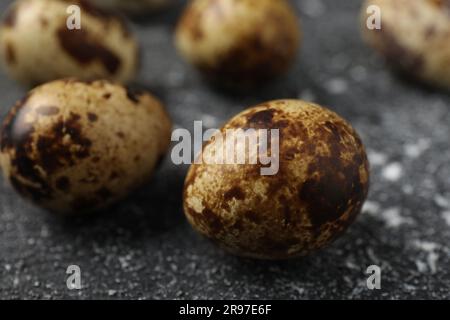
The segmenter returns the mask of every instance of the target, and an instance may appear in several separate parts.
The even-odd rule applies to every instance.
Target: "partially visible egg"
[[[94,210],[105,207],[124,197],[137,187],[149,179],[159,159],[164,156],[170,142],[171,122],[161,103],[149,93],[130,89],[104,81],[84,82],[70,79],[51,82],[38,87],[33,90],[11,110],[4,121],[1,131],[1,145],[0,160],[4,175],[19,193],[42,207],[58,213],[74,213]]]
[[[75,77],[86,80],[98,78],[103,78],[125,83],[133,79],[137,70],[139,57],[139,49],[136,40],[121,19],[97,8],[85,0],[20,0],[13,3],[7,11],[0,27],[0,52],[2,63],[10,76],[25,85],[31,86],[66,77]]]
[[[116,10],[121,12],[125,12],[132,15],[141,15],[146,13],[150,13],[170,6],[173,2],[173,0],[87,0],[94,3],[100,7],[111,10]]]
[[[294,61],[298,50],[301,37],[299,20],[290,6],[285,0],[239,0],[194,0],[188,5],[177,26],[175,39],[177,49],[183,57],[210,78],[228,84],[241,84],[248,85],[259,84],[287,71]]]
[[[362,28],[365,39],[389,64],[404,73],[423,82],[439,87],[450,89],[450,0],[365,0],[362,11]],[[379,26],[374,22],[380,22]]]
[[[335,113],[318,105],[298,100],[279,100],[264,103],[246,110],[232,118],[210,141],[205,144],[196,164],[191,165],[185,181],[184,194],[184,210],[188,220],[196,230],[231,253],[241,256],[264,259],[281,259],[306,255],[329,244],[343,233],[359,214],[368,192],[369,184],[369,166],[364,147],[358,135],[351,125]],[[268,152],[279,163],[278,169],[267,175],[263,175],[261,169],[269,166],[266,160],[263,165],[260,157],[255,165],[250,160],[256,158],[261,150],[271,150],[277,143],[279,152]],[[223,161],[227,156],[222,154],[225,145],[234,145],[236,150],[246,150],[245,162],[238,162],[237,157],[242,155],[235,151],[235,162]],[[243,128],[248,140],[238,140],[232,132]],[[278,138],[264,140],[272,134],[265,131],[279,129]]]

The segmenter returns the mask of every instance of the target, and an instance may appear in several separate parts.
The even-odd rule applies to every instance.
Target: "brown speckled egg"
[[[94,3],[98,6],[110,10],[116,10],[127,13],[133,15],[141,15],[146,13],[150,13],[167,7],[173,3],[173,0],[87,0]]]
[[[450,0],[367,0],[362,10],[362,25],[364,37],[370,45],[386,59],[388,63],[400,71],[426,83],[445,88],[450,89]],[[373,12],[367,13],[368,6],[378,6],[381,13],[381,29],[370,30],[367,26],[367,20]]]
[[[285,0],[193,0],[185,11],[176,29],[176,46],[183,57],[202,71],[209,78],[228,84],[259,84],[268,79],[285,72],[295,59],[301,37],[299,22],[293,10]]]
[[[306,255],[330,243],[344,232],[360,212],[368,192],[369,182],[369,167],[364,147],[355,130],[337,114],[317,105],[298,100],[281,100],[269,102],[250,108],[231,119],[221,130],[223,134],[229,129],[279,129],[279,153],[274,155],[279,161],[279,171],[273,175],[261,175],[262,164],[249,164],[250,154],[244,164],[222,164],[216,161],[217,141],[224,141],[215,137],[204,145],[201,163],[191,165],[185,182],[184,193],[184,210],[189,221],[196,230],[231,253],[241,256],[264,259],[280,259]],[[255,130],[253,134],[259,135],[259,131]]]
[[[100,78],[108,79],[124,83],[132,79],[137,71],[139,51],[136,39],[130,34],[122,20],[93,6],[85,0],[19,0],[12,4],[5,14],[0,29],[0,53],[1,59],[9,75],[27,86],[31,86],[66,77],[74,77],[85,80]],[[80,9],[81,29],[73,29],[73,20],[67,11],[70,5],[78,5]]]
[[[170,142],[171,123],[161,103],[151,95],[142,91],[129,89],[104,81],[84,82],[68,79],[48,83],[34,89],[11,110],[4,121],[1,131],[1,148],[0,159],[4,175],[19,193],[45,208],[58,213],[74,213],[94,210],[105,207],[127,195],[131,190],[145,182],[151,175],[159,159],[165,154]]]

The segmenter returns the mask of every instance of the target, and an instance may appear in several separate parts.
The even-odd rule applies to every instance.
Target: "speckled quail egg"
[[[215,135],[205,144],[196,164],[191,165],[186,178],[184,190],[184,210],[189,221],[196,230],[231,253],[241,256],[264,259],[280,259],[306,255],[330,243],[344,232],[360,212],[368,192],[369,182],[368,162],[363,144],[354,129],[336,113],[317,105],[299,100],[280,100],[269,102],[247,109],[230,120],[220,131],[222,135]],[[271,154],[279,163],[278,170],[271,174],[263,175],[261,170],[264,166],[260,160],[255,164],[249,161],[258,151],[248,145],[240,150],[247,150],[244,162],[231,162],[219,161],[217,156],[229,142],[241,147],[245,140],[230,140],[223,138],[228,130],[234,133],[235,129],[255,129],[246,132],[248,141],[254,141],[260,150],[277,141],[279,151]],[[262,132],[278,129],[278,140],[269,139],[267,144]]]
[[[97,78],[103,78],[121,82],[126,82],[132,79],[137,71],[139,52],[136,40],[129,32],[122,20],[93,6],[85,0],[18,0],[7,11],[0,29],[0,52],[4,66],[11,77],[26,85],[31,86],[66,77],[76,77],[80,79],[89,80]],[[76,4],[80,10],[79,20],[76,7],[70,7]]]
[[[84,82],[71,79],[54,81],[35,88],[11,110],[4,121],[1,131],[1,146],[0,159],[4,175],[19,193],[45,208],[58,213],[78,213],[103,208],[124,197],[136,187],[147,181],[159,160],[165,154],[170,142],[171,123],[162,105],[155,97],[143,91],[127,88],[104,81]]]
[[[112,10],[116,10],[127,13],[133,15],[141,15],[145,13],[153,12],[163,8],[167,7],[173,3],[173,0],[88,0],[94,3],[98,6],[107,9]]]
[[[394,67],[400,71],[426,83],[445,88],[450,89],[450,0],[367,0],[362,11],[362,21],[363,33],[368,43],[374,48]],[[377,29],[374,21],[381,12],[381,29]],[[370,29],[367,24],[368,20]]]
[[[225,84],[251,85],[260,84],[267,80],[285,72],[295,59],[301,37],[299,21],[288,3],[284,0],[275,1],[271,0],[193,0],[188,6],[177,26],[175,40],[179,52],[188,61],[194,65],[208,77]]]

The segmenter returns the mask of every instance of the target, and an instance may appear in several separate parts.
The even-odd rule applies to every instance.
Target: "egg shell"
[[[220,130],[224,135],[227,129],[249,128],[258,129],[279,129],[279,172],[274,175],[261,175],[261,164],[249,164],[247,156],[246,164],[214,164],[216,138],[204,144],[202,156],[203,163],[191,165],[185,181],[184,192],[184,210],[188,220],[196,230],[231,253],[247,257],[265,259],[281,259],[306,255],[325,246],[342,234],[358,215],[367,196],[369,185],[369,166],[364,147],[358,135],[350,125],[335,113],[318,105],[298,100],[280,100],[268,102],[251,108],[235,116]]]
[[[362,26],[364,38],[372,47],[386,59],[389,64],[398,70],[424,83],[443,88],[450,89],[450,0],[366,0],[362,9]],[[377,6],[381,13],[381,29],[370,30],[367,26],[367,20],[373,12],[368,14],[366,9],[370,6]]]
[[[148,180],[158,162],[164,155],[170,142],[171,122],[162,105],[157,99],[148,93],[124,87],[104,81],[84,82],[71,79],[55,81],[38,87],[33,90],[11,110],[4,121],[1,133],[1,147],[0,160],[4,175],[20,193],[42,207],[58,213],[75,213],[96,210],[107,206],[124,197],[137,187]]]
[[[179,52],[188,61],[198,68],[209,78],[227,84],[251,85],[262,83],[269,79],[286,72],[295,59],[301,37],[299,21],[290,5],[284,0],[277,1],[269,0],[193,0],[188,6],[177,25],[175,41]]]
[[[139,57],[139,50],[137,41],[120,18],[96,7],[85,0],[21,0],[13,3],[5,14],[0,30],[0,54],[5,68],[10,76],[26,86],[31,86],[66,77],[74,77],[85,80],[100,78],[109,79],[117,82],[126,83],[134,77],[138,67]],[[74,11],[67,11],[70,5],[77,5],[80,9],[81,29],[68,29],[74,21],[71,17]]]

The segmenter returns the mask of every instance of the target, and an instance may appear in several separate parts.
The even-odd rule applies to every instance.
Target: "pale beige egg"
[[[137,42],[122,20],[116,16],[99,9],[84,0],[20,0],[13,3],[4,15],[0,30],[0,52],[2,63],[8,74],[24,85],[31,86],[66,77],[74,77],[86,80],[101,78],[113,80],[118,82],[125,83],[133,79],[137,70],[139,57],[139,50]]]
[[[194,0],[188,5],[177,26],[175,38],[176,46],[183,57],[210,78],[229,84],[258,84],[270,79],[287,71],[296,58],[301,37],[299,20],[290,5],[284,0],[275,1],[271,0]]]
[[[362,9],[362,26],[365,39],[391,66],[410,76],[425,83],[444,88],[450,89],[450,0],[366,0]],[[372,27],[380,16],[381,29]]]
[[[157,163],[164,155],[170,143],[171,122],[160,102],[149,93],[128,88],[105,81],[84,82],[77,80],[69,79],[51,82],[38,87],[33,90],[11,110],[4,121],[1,133],[1,148],[0,159],[4,175],[20,194],[42,207],[58,213],[74,213],[90,211],[105,207],[124,197],[149,179]]]

